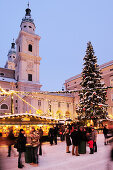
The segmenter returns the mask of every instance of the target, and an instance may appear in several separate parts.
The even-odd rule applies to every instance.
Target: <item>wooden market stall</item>
[[[3,137],[7,137],[8,133],[10,128],[13,128],[14,135],[17,136],[18,136],[19,132],[20,129],[24,129],[26,134],[29,135],[30,131],[32,126],[34,126],[36,130],[40,128],[40,126],[43,130],[43,134],[44,136],[48,135],[49,128],[58,123],[58,120],[54,119],[50,117],[40,116],[36,114],[28,113],[20,113],[22,114],[18,114],[4,115],[0,116],[0,133],[2,133]]]

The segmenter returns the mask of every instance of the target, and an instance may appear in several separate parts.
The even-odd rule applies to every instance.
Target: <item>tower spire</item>
[[[13,40],[11,44],[11,47],[9,51],[7,57],[8,55],[8,60],[5,65],[4,67],[12,70],[15,70],[15,65],[14,61],[16,57],[16,53],[15,46],[14,37]]]
[[[31,16],[31,9],[29,7],[29,2],[28,0],[27,9],[24,11],[26,11],[25,16],[22,20],[21,25],[20,24],[21,30],[22,30],[26,32],[33,33],[35,32],[35,26],[34,21]],[[29,26],[29,24],[30,24],[30,25]]]
[[[15,49],[15,44],[14,39],[13,37],[13,42],[11,44],[11,49]]]
[[[29,7],[29,0],[27,6],[28,4],[28,9]]]

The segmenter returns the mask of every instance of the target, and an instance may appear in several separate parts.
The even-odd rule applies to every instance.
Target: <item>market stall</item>
[[[43,134],[44,136],[48,135],[49,128],[54,125],[58,123],[58,120],[56,120],[50,117],[40,116],[36,114],[28,113],[23,113],[19,114],[7,115],[0,116],[0,133],[2,133],[3,137],[7,137],[9,130],[12,126],[15,137],[16,136],[18,136],[19,132],[19,131],[21,128],[24,129],[26,134],[29,135],[30,131],[32,126],[34,126],[36,130],[40,128],[40,126],[43,130]]]

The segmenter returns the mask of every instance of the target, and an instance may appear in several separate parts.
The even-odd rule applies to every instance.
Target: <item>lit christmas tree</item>
[[[79,119],[84,119],[82,118],[89,119],[94,119],[92,120],[102,119],[106,118],[106,113],[107,107],[106,100],[107,90],[104,86],[104,83],[101,82],[102,79],[100,69],[99,71],[99,67],[97,64],[97,58],[94,54],[93,46],[92,46],[91,42],[88,42],[87,45],[86,56],[85,54],[84,61],[85,61],[83,65],[84,65],[84,67],[82,73],[82,82],[79,84],[82,86],[82,90],[79,92],[80,100],[79,106],[77,109]]]

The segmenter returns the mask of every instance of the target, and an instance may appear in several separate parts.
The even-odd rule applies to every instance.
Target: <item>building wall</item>
[[[73,97],[59,96],[61,95],[55,94],[57,95],[44,94],[44,91],[42,94],[38,92],[39,93],[29,93],[25,91],[25,93],[20,93],[22,92],[17,93],[18,96],[17,97],[14,93],[13,98],[14,110],[14,114],[19,113],[24,113],[26,112],[31,113],[35,113],[42,116],[51,117],[57,119],[67,119],[69,118],[74,119],[75,117],[75,115],[73,107]],[[2,110],[0,106],[0,115],[7,113],[11,113],[11,95],[1,104],[5,103],[8,107],[8,109],[6,110]],[[1,83],[1,87],[7,90],[12,88],[11,84],[6,82]],[[5,94],[4,96],[0,96],[0,101],[2,101],[6,96]],[[17,91],[16,87],[13,86],[13,90]],[[66,114],[67,110],[69,112],[68,117]]]
[[[29,96],[25,96],[24,99],[24,100],[28,102],[34,107],[39,111],[37,111],[33,108],[27,105],[25,105],[24,101],[23,103],[24,105],[22,112],[29,112],[36,113],[40,115],[41,114],[43,116],[51,117],[59,119],[64,119],[69,118],[73,119],[74,118],[73,101],[73,97],[68,97],[55,95],[43,94],[37,93],[39,94],[34,94]],[[70,112],[70,116],[66,117],[66,111],[69,111]],[[38,104],[39,100],[41,103],[41,105]],[[69,106],[67,108],[67,104],[68,102]]]
[[[8,69],[4,68],[0,68],[0,77],[12,78],[13,80],[15,77],[15,71],[13,70]]]
[[[11,113],[11,95],[7,95],[1,91],[0,92],[0,115],[7,113]],[[17,90],[16,85],[15,83],[11,84],[13,83],[9,82],[0,81],[0,87],[4,89],[5,91],[9,92],[11,90],[15,90],[16,91]],[[12,106],[14,110],[14,113],[18,113],[18,99],[14,94],[13,96],[13,106]],[[8,106],[8,109],[1,109],[1,107],[4,103],[5,104]]]

